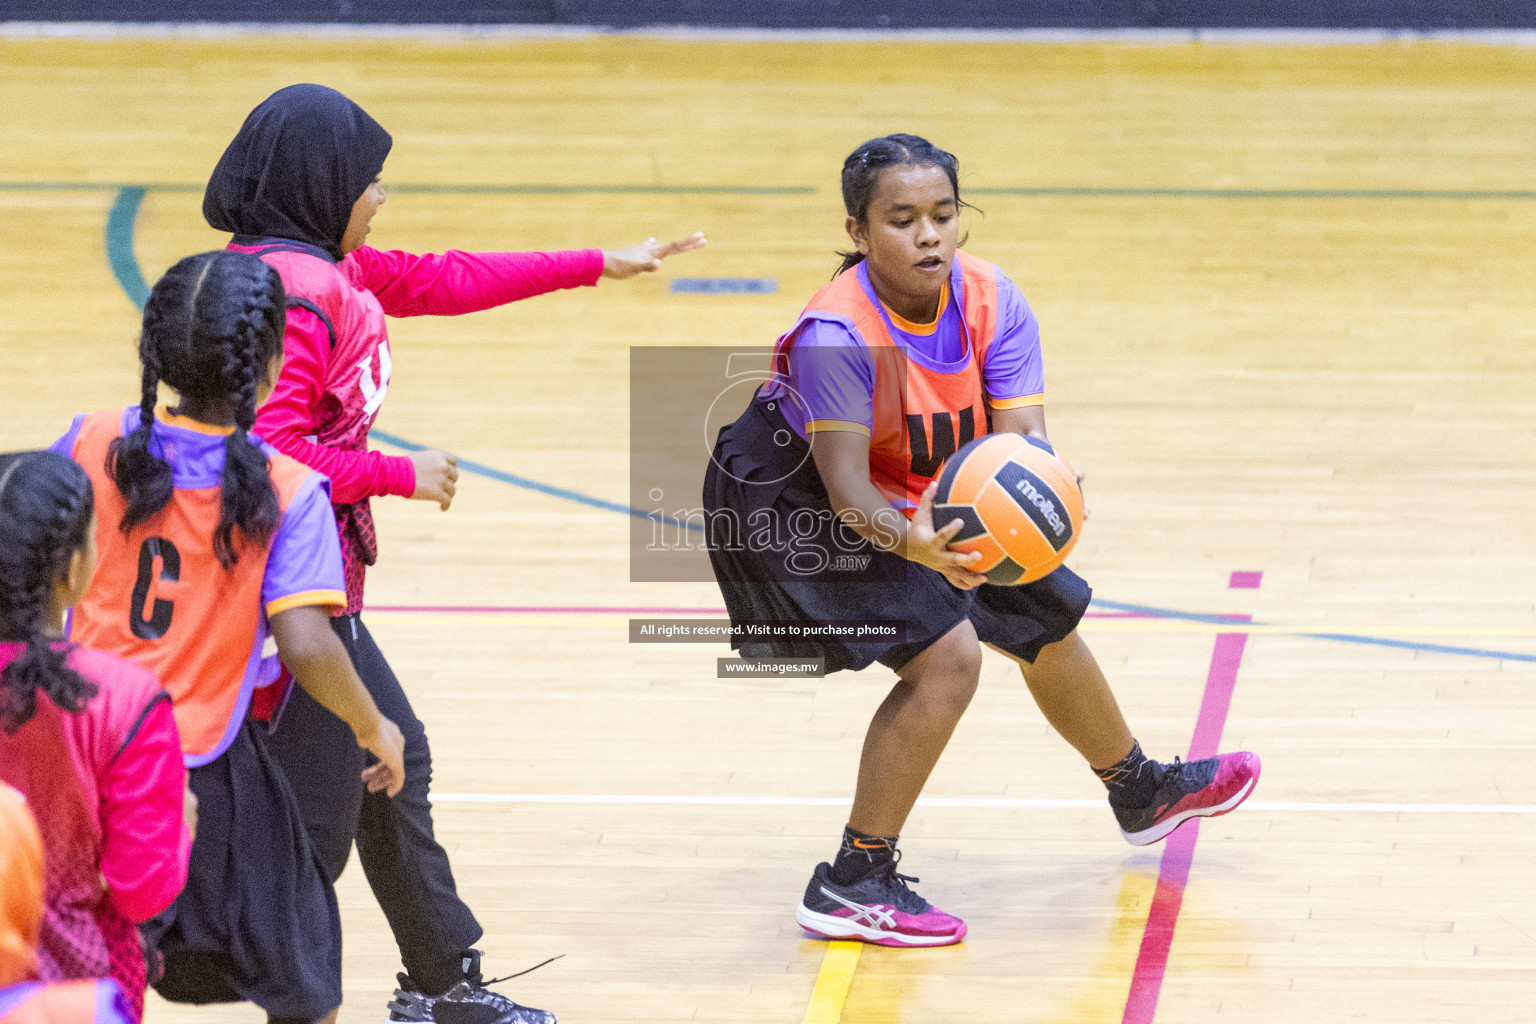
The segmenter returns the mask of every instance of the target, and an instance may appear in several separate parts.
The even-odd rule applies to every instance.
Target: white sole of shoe
[[[1246,799],[1256,783],[1258,776],[1254,775],[1238,793],[1221,804],[1187,811],[1169,818],[1148,829],[1138,833],[1127,833],[1122,829],[1121,834],[1128,843],[1134,846],[1146,846],[1161,840],[1170,834],[1184,822],[1195,817],[1212,817],[1222,815],[1234,809]]]
[[[882,945],[931,946],[954,944],[957,940],[955,936],[915,936],[857,924],[847,919],[811,911],[802,903],[796,909],[796,920],[805,929],[828,938],[837,939],[858,939]]]

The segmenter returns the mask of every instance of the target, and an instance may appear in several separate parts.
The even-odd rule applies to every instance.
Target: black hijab
[[[263,239],[287,239],[320,248],[339,261],[341,243],[353,206],[380,172],[393,142],[390,135],[358,105],[333,88],[303,83],[279,90],[252,111],[216,166],[205,191],[203,213],[213,228],[235,234],[237,242],[251,243]]]

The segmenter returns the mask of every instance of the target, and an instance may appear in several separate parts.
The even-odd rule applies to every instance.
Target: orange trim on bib
[[[988,398],[987,403],[993,410],[1004,410],[1040,406],[1044,405],[1044,394],[1035,394],[1015,398],[999,399]]]
[[[882,302],[882,307],[896,329],[905,333],[918,336],[929,336],[935,333],[949,303],[950,293],[948,281],[944,281],[937,307],[937,312],[933,320],[927,323],[918,324],[904,318]]]
[[[347,601],[345,592],[330,590],[313,590],[291,594],[268,603],[265,609],[269,618],[297,607],[322,605],[333,606],[345,606]]]
[[[187,430],[210,436],[229,436],[233,434],[236,428],[232,426],[219,426],[202,422],[186,416],[171,413],[169,407],[162,405],[156,409],[156,419],[165,425]]]
[[[819,431],[848,432],[858,433],[867,436],[871,434],[870,428],[862,424],[851,421],[837,420],[812,420],[806,422],[804,428],[807,434]]]

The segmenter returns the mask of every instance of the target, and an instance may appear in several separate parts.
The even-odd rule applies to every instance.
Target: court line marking
[[[607,511],[611,511],[641,519],[655,520],[657,514],[619,503],[548,484],[459,457],[457,464],[460,469],[504,483]],[[426,451],[430,446],[420,444],[376,428],[370,430],[370,436],[392,446],[409,451]],[[667,524],[702,531],[702,525],[690,522],[682,522],[665,517]]]
[[[1086,186],[1037,185],[1033,186],[969,186],[968,195],[1007,198],[1177,198],[1255,200],[1299,200],[1536,201],[1536,189],[1506,189],[1341,188]],[[407,194],[479,195],[703,195],[808,196],[820,193],[817,186],[602,184],[510,183],[469,183],[453,184],[385,182],[387,190]],[[0,181],[0,191],[79,192],[137,190],[141,193],[202,194],[206,185],[183,182],[136,184],[116,182],[64,181]]]
[[[1435,653],[1536,664],[1536,654],[1398,640],[1362,634],[1324,631],[1299,627],[1290,633],[1290,627],[1275,627],[1268,623],[1254,622],[1248,625],[1255,632],[1285,631],[1290,635],[1360,645],[1380,646],[1426,653]],[[1143,613],[1159,618],[1217,624],[1234,622],[1236,617],[1186,612],[1133,603],[1115,601],[1094,597],[1094,604],[1110,609]]]
[[[105,233],[106,254],[114,275],[130,300],[141,310],[148,297],[149,289],[137,262],[134,239],[137,216],[148,186],[121,186],[107,218]],[[547,484],[461,458],[458,464],[463,470],[495,480],[573,502],[642,519],[654,519],[655,513]],[[1346,643],[1391,647],[1421,652],[1536,663],[1536,655],[1444,645],[1428,644],[1343,633],[1314,632],[1297,635]],[[1235,621],[1233,616],[1192,613],[1099,599],[1100,606],[1119,610],[1150,613],[1162,618],[1218,623]],[[385,443],[411,451],[419,451],[427,447],[375,428],[370,435]],[[702,528],[690,522],[683,525]]]
[[[365,610],[371,621],[402,623],[448,622],[467,623],[554,621],[591,624],[630,621],[638,615],[705,617],[725,622],[726,613],[718,610],[674,609],[626,609],[535,607],[514,610],[439,609],[421,608],[401,610],[384,607]],[[1292,637],[1306,639],[1341,639],[1352,644],[1381,646],[1422,652],[1502,658],[1521,663],[1531,662],[1532,655],[1432,643],[1393,640],[1392,635],[1471,636],[1491,635],[1528,639],[1536,637],[1536,628],[1385,627],[1378,635],[1352,634],[1320,634],[1307,627],[1256,624],[1248,629],[1251,636]],[[1180,635],[1219,634],[1226,627],[1145,616],[1122,618],[1109,613],[1088,613],[1083,616],[1082,629],[1093,634]],[[660,639],[651,642],[666,643]]]
[[[1312,627],[1257,623],[1244,623],[1249,635],[1293,636],[1438,653],[1536,663],[1535,655],[1391,639],[1389,635],[1487,636],[1536,637],[1536,627],[1361,627],[1375,630],[1375,635],[1364,633],[1322,633]],[[724,617],[729,613],[724,609],[575,606],[393,606],[368,606],[366,613],[385,623],[440,615],[463,620],[509,616],[541,616],[560,617],[657,615]],[[1153,609],[1148,606],[1134,605],[1139,611],[1088,611],[1082,618],[1092,621],[1089,627],[1094,633],[1215,633],[1242,619],[1236,616],[1214,616]],[[1093,604],[1121,605],[1095,598]]]
[[[1434,43],[1519,47],[1536,47],[1536,31],[1518,28],[1461,29],[1256,27],[1252,28],[1151,27],[965,28],[817,28],[705,27],[689,25],[652,25],[628,29],[586,24],[476,24],[454,23],[396,24],[340,24],[332,22],[133,22],[0,20],[0,37],[21,39],[54,38],[109,40],[128,38],[182,38],[216,40],[254,36],[296,36],[333,39],[403,39],[430,42],[495,42],[576,39],[610,36],[705,42],[826,42],[847,43],[876,42],[1124,45],[1128,46],[1193,44],[1317,46]]]
[[[552,614],[631,615],[649,616],[654,615],[691,616],[726,618],[729,610],[722,608],[615,606],[488,606],[418,605],[367,605],[363,611],[371,614],[442,615],[482,615],[486,616]],[[1103,612],[1087,611],[1083,617],[1090,619],[1133,620],[1151,620],[1157,617],[1146,613],[1132,613],[1113,611]],[[1536,627],[1530,631],[1536,635]]]
[[[1153,1024],[1158,1002],[1198,840],[1202,818],[1196,817],[1184,823],[1166,839],[1160,862],[1158,876],[1127,995],[1122,1024]],[[1186,760],[1193,762],[1217,755],[1248,637],[1244,632],[1218,633]],[[1244,582],[1258,585],[1261,574]]]
[[[617,606],[550,606],[368,605],[364,612],[379,615],[446,615],[450,616],[585,615],[695,616],[721,618],[729,615],[725,608]],[[1082,618],[1095,621],[1095,628],[1113,632],[1181,632],[1202,633],[1230,627],[1232,623],[1244,621],[1241,616],[1222,616],[1219,622],[1193,621],[1168,616],[1146,606],[1136,606],[1144,611],[1087,611]],[[1477,626],[1378,626],[1353,627],[1352,634],[1383,639],[1393,636],[1491,636],[1536,637],[1536,626],[1481,627]],[[1253,623],[1244,623],[1248,634],[1296,635],[1314,638],[1346,635],[1340,632],[1321,633],[1313,626]],[[1094,607],[1106,602],[1095,598]]]
[[[843,1007],[852,983],[864,943],[844,940],[828,941],[824,956],[802,1024],[839,1024]]]
[[[821,797],[736,794],[563,794],[509,793],[441,793],[433,791],[431,799],[438,802],[472,804],[513,804],[570,806],[689,806],[714,807],[851,807],[852,796]],[[1251,799],[1242,805],[1243,812],[1276,813],[1357,814],[1536,815],[1536,804],[1504,804],[1272,801]],[[977,797],[919,797],[917,807],[939,809],[1084,810],[1106,811],[1105,799]]]
[[[670,289],[672,294],[703,294],[707,295],[730,294],[776,294],[778,290],[777,280],[773,278],[751,277],[680,277],[672,279]]]
[[[1319,632],[1296,632],[1297,636],[1363,645],[1369,645],[1431,653],[1439,653],[1532,663],[1536,663],[1536,655],[1513,652],[1506,652],[1458,646],[1396,640],[1385,637],[1354,634]]]
[[[150,295],[150,289],[137,259],[135,247],[135,230],[137,217],[147,190],[143,186],[121,186],[118,191],[107,217],[105,228],[105,248],[110,267],[120,286],[131,302],[142,311]]]
[[[815,195],[819,190],[814,186],[795,186],[622,184],[488,183],[447,184],[392,182],[385,180],[386,191],[415,194],[496,195],[594,195],[598,194],[798,196]],[[183,182],[132,184],[117,182],[24,181],[20,182],[0,182],[0,191],[105,191],[135,189],[141,192],[202,194],[206,185]]]
[[[1095,187],[1037,186],[996,187],[974,186],[967,188],[967,196],[1043,198],[1055,197],[1074,198],[1177,198],[1279,200],[1307,199],[1312,200],[1349,199],[1385,200],[1512,200],[1523,201],[1536,200],[1536,190],[1419,189],[1366,188],[1228,188],[1172,187]]]
[[[466,471],[514,486],[596,508],[643,519],[652,519],[654,514],[619,503],[548,484],[459,457],[457,464],[462,471]],[[429,447],[381,430],[376,427],[370,430],[370,436],[392,446],[409,451],[424,451]]]
[[[599,606],[419,606],[369,605],[364,608],[364,613],[467,614],[525,614],[558,613],[670,615],[687,615],[725,617],[728,613],[726,609],[720,608]]]
[[[384,184],[387,191],[420,194],[517,195],[594,195],[599,194],[680,195],[810,196],[819,192],[816,186],[686,185],[609,184],[562,184],[542,183],[520,184],[458,184],[392,183],[386,180]]]

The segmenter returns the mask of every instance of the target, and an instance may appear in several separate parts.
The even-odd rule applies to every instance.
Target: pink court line
[[[1159,875],[1129,989],[1122,1024],[1152,1024],[1193,859],[1201,818],[1187,821],[1167,839],[1160,865]],[[1217,634],[1203,697],[1187,757],[1191,761],[1216,755],[1229,709],[1248,635],[1244,633]],[[1242,589],[1257,588],[1259,573],[1233,574],[1232,587]]]
[[[726,608],[712,608],[628,607],[624,606],[457,606],[380,605],[369,606],[364,610],[376,612],[420,613],[536,614],[543,613],[634,614],[706,615],[727,615]]]
[[[370,605],[364,610],[372,612],[413,613],[539,614],[544,613],[580,614],[695,615],[723,616],[729,614],[725,608],[686,608],[607,606],[463,606],[441,605]],[[1160,617],[1149,613],[1131,612],[1087,612],[1084,618],[1127,619],[1151,619]]]

